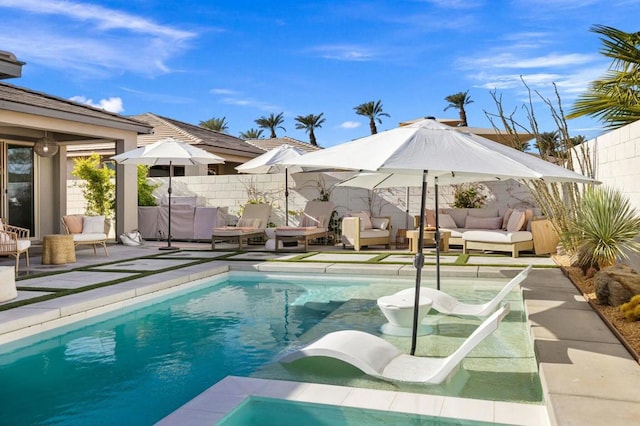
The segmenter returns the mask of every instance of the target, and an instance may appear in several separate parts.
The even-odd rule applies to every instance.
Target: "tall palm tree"
[[[608,128],[615,129],[640,119],[640,32],[627,33],[608,26],[596,25],[589,30],[595,33],[602,35],[601,40],[603,45],[600,50],[602,54],[612,59],[609,69],[601,78],[590,83],[588,90],[577,98],[567,118],[574,118],[587,115],[598,118]]]
[[[286,132],[286,129],[280,125],[284,122],[283,114],[282,112],[276,115],[272,113],[267,117],[263,116],[253,121],[261,128],[270,130],[270,138],[276,138],[277,136],[275,131],[278,127]]]
[[[262,129],[254,129],[252,128],[245,132],[240,132],[239,136],[243,139],[258,139],[262,137],[263,131]]]
[[[464,106],[474,102],[468,95],[468,90],[465,92],[459,92],[448,96],[444,98],[450,104],[444,108],[444,112],[445,111],[450,108],[455,108],[459,110],[460,124],[462,126],[468,126],[467,117],[465,107]]]
[[[371,134],[377,134],[377,128],[375,123],[376,121],[380,124],[382,123],[381,116],[391,117],[388,113],[383,112],[381,100],[366,102],[355,107],[356,114],[364,116],[369,117],[370,122],[369,122]]]
[[[318,146],[314,132],[314,129],[322,127],[322,124],[326,121],[323,117],[323,112],[318,115],[310,114],[306,116],[299,115],[294,119],[299,123],[296,123],[295,128],[305,130],[309,135],[310,140],[310,144],[314,146]]]
[[[218,118],[214,117],[205,121],[201,121],[198,126],[217,131],[227,133],[228,129],[228,124],[226,121],[226,117]]]

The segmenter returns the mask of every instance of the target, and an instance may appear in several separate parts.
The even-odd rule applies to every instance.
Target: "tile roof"
[[[309,143],[304,142],[285,136],[285,137],[262,139],[249,139],[245,141],[265,151],[267,151],[276,148],[284,144],[287,144],[301,149],[308,152],[315,151],[323,148],[314,146]]]
[[[149,135],[143,135],[138,137],[139,145],[144,145],[168,137],[174,137],[196,145],[204,145],[200,148],[210,147],[217,152],[224,152],[251,157],[255,157],[263,153],[264,151],[251,144],[247,143],[242,139],[219,131],[212,130],[188,123],[151,113],[146,113],[139,115],[133,116],[134,119],[142,121],[151,125],[154,127],[154,133]]]
[[[59,97],[5,83],[0,83],[0,109],[22,112],[65,119],[77,122],[98,122],[102,125],[118,127],[125,127],[142,133],[150,130],[147,124],[134,119]]]

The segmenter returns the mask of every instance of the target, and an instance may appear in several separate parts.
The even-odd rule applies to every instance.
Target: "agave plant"
[[[618,190],[607,187],[595,187],[587,190],[583,195],[580,206],[572,225],[574,236],[581,241],[576,260],[577,265],[586,268],[593,266],[601,268],[613,265],[620,259],[628,259],[628,252],[640,253],[640,242],[634,240],[640,233],[640,217],[624,195]]]

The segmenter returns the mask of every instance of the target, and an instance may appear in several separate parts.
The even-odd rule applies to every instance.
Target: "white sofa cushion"
[[[381,230],[383,229],[366,229],[368,230],[361,231],[360,234],[360,238],[377,238],[386,237],[390,235],[389,230],[387,229]]]
[[[532,240],[532,234],[528,231],[518,231],[512,232],[500,230],[471,230],[469,231],[465,231],[462,235],[463,240],[468,241],[474,241],[492,243],[512,243],[528,241]]]
[[[106,240],[107,236],[105,233],[83,233],[85,232],[77,234],[72,234],[73,236],[73,241],[76,242],[82,242],[97,241]]]
[[[105,216],[84,216],[82,219],[82,233],[87,234],[104,233],[105,225]]]

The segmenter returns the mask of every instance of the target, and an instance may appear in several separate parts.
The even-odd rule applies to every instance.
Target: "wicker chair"
[[[30,230],[28,229],[7,224],[4,219],[0,218],[0,255],[14,257],[16,262],[15,269],[16,276],[18,273],[21,253],[25,253],[26,263],[27,268],[29,268],[29,253],[28,251],[31,245],[30,236]]]

